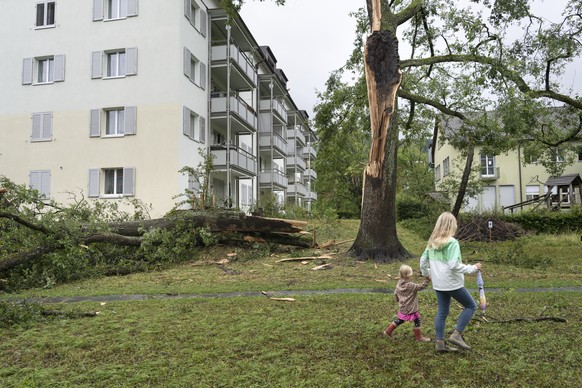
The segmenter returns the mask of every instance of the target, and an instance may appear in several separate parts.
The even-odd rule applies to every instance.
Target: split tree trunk
[[[453,207],[452,214],[457,218],[458,218],[463,202],[466,192],[467,187],[471,172],[474,158],[474,148],[475,147],[471,146],[467,154],[467,158],[457,195],[455,203]]]
[[[370,259],[382,262],[389,262],[403,260],[411,256],[398,240],[396,229],[396,189],[398,133],[395,117],[396,96],[401,80],[399,65],[398,42],[396,36],[390,31],[380,31],[381,17],[379,0],[373,0],[372,34],[368,37],[365,47],[364,59],[370,109],[372,140],[369,161],[364,173],[364,179],[361,222],[357,237],[350,250],[360,259]]]

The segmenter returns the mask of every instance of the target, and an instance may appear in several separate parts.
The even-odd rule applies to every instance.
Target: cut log
[[[327,259],[332,259],[332,257],[330,256],[325,255],[321,256],[316,256],[304,257],[288,258],[280,259],[274,262],[278,263],[282,262],[301,261],[308,260]]]

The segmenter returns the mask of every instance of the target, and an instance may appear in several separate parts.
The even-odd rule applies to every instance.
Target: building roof
[[[574,183],[575,184],[582,185],[582,179],[579,174],[569,174],[560,176],[557,177],[553,176],[549,178],[545,185],[549,187],[558,186],[568,186]]]

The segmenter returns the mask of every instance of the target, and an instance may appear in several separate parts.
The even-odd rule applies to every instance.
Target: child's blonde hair
[[[438,249],[448,242],[452,236],[456,233],[457,229],[457,221],[454,215],[450,212],[443,212],[438,218],[435,225],[434,229],[428,241],[428,248],[434,249]]]
[[[399,279],[407,279],[411,277],[413,273],[412,267],[402,264],[399,271]]]

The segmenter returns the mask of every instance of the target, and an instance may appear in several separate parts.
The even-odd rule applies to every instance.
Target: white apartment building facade
[[[307,167],[316,156],[313,144],[316,140],[305,112],[298,109],[286,88],[287,79],[276,63],[269,47],[259,46],[241,18],[229,19],[217,0],[169,0],[162,2],[130,0],[5,0],[0,26],[1,42],[3,56],[0,69],[0,174],[18,183],[27,183],[48,197],[67,203],[73,196],[115,201],[130,197],[152,205],[152,217],[161,216],[175,205],[177,195],[194,186],[188,177],[178,172],[184,166],[196,167],[202,160],[198,149],[213,156],[214,168],[210,184],[216,203],[248,210],[265,193],[274,192],[281,201],[309,207],[317,198],[314,188],[316,174]]]

